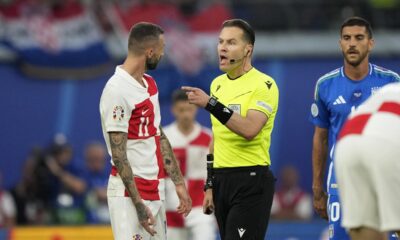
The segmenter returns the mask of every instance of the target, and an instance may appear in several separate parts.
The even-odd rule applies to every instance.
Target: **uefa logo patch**
[[[316,103],[313,103],[311,107],[311,113],[313,117],[317,117],[319,113],[318,107]]]
[[[113,110],[113,119],[116,120],[121,121],[124,117],[124,110],[122,106],[115,106]]]

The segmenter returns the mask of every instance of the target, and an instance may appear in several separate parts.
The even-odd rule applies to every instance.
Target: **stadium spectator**
[[[299,187],[299,174],[296,168],[292,165],[288,165],[283,167],[278,178],[278,185],[277,190],[274,195],[274,198],[271,211],[271,218],[278,220],[310,220],[313,214],[312,199],[310,195]]]
[[[36,170],[38,174],[38,193],[46,202],[47,206],[52,212],[52,217],[50,221],[54,223],[67,224],[80,224],[86,222],[86,219],[84,207],[84,196],[87,186],[83,178],[83,174],[82,170],[75,166],[72,160],[73,156],[73,150],[71,145],[66,140],[65,136],[61,135],[56,135],[55,140],[50,147],[49,152],[40,164],[38,165]]]
[[[17,217],[16,221],[18,225],[37,224],[43,224],[47,222],[50,213],[45,207],[45,201],[44,196],[40,196],[39,192],[39,188],[38,181],[40,172],[37,167],[43,160],[44,156],[44,153],[42,149],[38,147],[34,147],[28,155],[23,166],[22,172],[22,176],[14,188],[12,188],[11,193],[15,201],[16,205],[17,213]]]
[[[107,202],[107,184],[110,172],[110,168],[106,161],[106,150],[104,145],[100,143],[94,142],[89,144],[85,148],[85,152],[84,154],[86,166],[84,177],[84,179],[87,185],[87,190],[85,202],[85,205],[87,209],[87,223],[109,223],[110,220]]]
[[[12,196],[7,190],[3,189],[2,184],[2,175],[0,171],[0,229],[3,228],[10,228],[14,226],[16,222],[16,208],[14,200]]]

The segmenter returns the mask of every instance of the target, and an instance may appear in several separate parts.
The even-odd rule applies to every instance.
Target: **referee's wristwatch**
[[[212,185],[212,179],[207,179],[206,181],[203,189],[205,193],[208,189],[212,189],[213,185],[212,187],[213,183]]]

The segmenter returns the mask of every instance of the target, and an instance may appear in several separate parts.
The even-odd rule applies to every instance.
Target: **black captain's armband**
[[[233,115],[233,111],[221,103],[214,97],[210,97],[210,98],[205,108],[205,109],[209,112],[223,124],[225,125],[231,117]]]
[[[213,162],[214,158],[213,154],[208,154],[207,157],[207,178],[205,183],[204,190],[205,192],[208,189],[212,189],[213,185],[213,166]]]

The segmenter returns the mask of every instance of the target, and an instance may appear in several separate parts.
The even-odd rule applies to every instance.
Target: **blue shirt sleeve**
[[[329,117],[329,113],[328,109],[324,100],[326,99],[325,95],[323,93],[323,89],[321,89],[321,86],[318,86],[318,82],[315,91],[314,101],[311,106],[309,118],[310,122],[314,125],[323,128],[329,128],[330,124]]]

